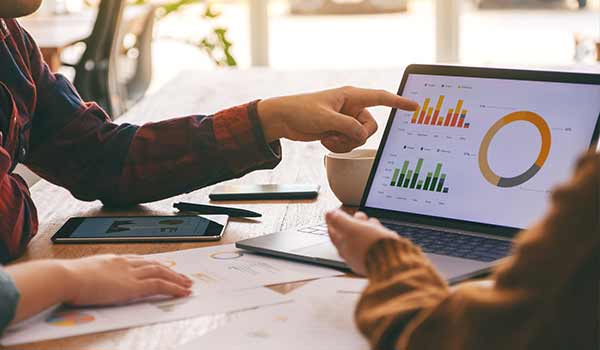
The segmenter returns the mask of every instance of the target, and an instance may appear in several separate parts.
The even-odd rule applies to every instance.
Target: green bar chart
[[[414,170],[410,168],[410,161],[407,160],[403,162],[402,168],[394,168],[392,179],[390,185],[394,187],[443,193],[449,193],[449,188],[445,186],[447,175],[448,174],[442,173],[443,164],[438,162],[433,170],[426,173],[423,180],[422,171],[423,165],[425,161],[422,157],[417,160]]]

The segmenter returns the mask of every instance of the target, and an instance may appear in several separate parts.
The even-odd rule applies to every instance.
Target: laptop
[[[384,225],[412,241],[422,249],[445,278],[452,283],[483,274],[510,253],[512,240],[518,232],[540,219],[549,208],[551,189],[569,179],[579,156],[591,147],[597,146],[600,114],[600,75],[592,74],[430,65],[410,65],[405,72],[397,94],[418,101],[421,107],[414,112],[392,109],[359,208],[370,216],[378,218]],[[318,224],[241,241],[235,246],[254,252],[345,269],[346,265],[330,241],[325,224]]]

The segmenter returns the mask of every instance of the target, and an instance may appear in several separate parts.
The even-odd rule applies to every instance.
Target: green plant
[[[199,39],[191,39],[185,41],[204,51],[215,64],[220,67],[227,66],[237,66],[237,62],[231,52],[232,43],[227,37],[228,29],[214,24],[209,32],[203,37]],[[177,12],[190,5],[204,5],[204,9],[200,17],[202,19],[213,23],[221,14],[213,9],[212,5],[206,0],[168,0],[161,4],[159,14],[161,19],[173,13]],[[150,0],[132,0],[131,3],[137,5],[142,5],[152,1]]]

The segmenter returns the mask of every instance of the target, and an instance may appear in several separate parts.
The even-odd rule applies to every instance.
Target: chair
[[[150,85],[152,74],[152,43],[156,9],[156,5],[134,6],[126,9],[127,0],[102,0],[99,5],[97,17],[91,35],[83,41],[85,49],[75,65],[63,61],[63,65],[73,67],[75,71],[73,82],[83,99],[97,102],[114,119],[121,115],[142,98]]]
[[[85,50],[76,64],[63,63],[64,65],[74,67],[75,75],[73,82],[79,93],[84,100],[95,101],[111,115],[118,114],[121,109],[118,100],[113,97],[117,95],[118,88],[116,72],[113,67],[115,63],[113,54],[118,31],[122,18],[126,0],[102,0],[99,5],[96,21],[89,37],[84,40]]]
[[[117,61],[117,72],[119,87],[118,91],[121,107],[125,110],[129,109],[143,97],[151,84],[153,63],[152,58],[152,44],[157,5],[145,5],[132,8],[135,12],[133,16],[129,16],[129,9],[121,26],[114,55]]]

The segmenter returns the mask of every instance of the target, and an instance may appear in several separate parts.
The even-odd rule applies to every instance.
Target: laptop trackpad
[[[320,258],[321,259],[336,261],[344,261],[337,252],[337,250],[333,244],[329,241],[325,241],[317,244],[293,250],[292,252],[301,255]]]
[[[440,274],[447,279],[451,279],[466,274],[471,273],[490,266],[491,264],[489,263],[453,257],[429,253],[426,254]]]

